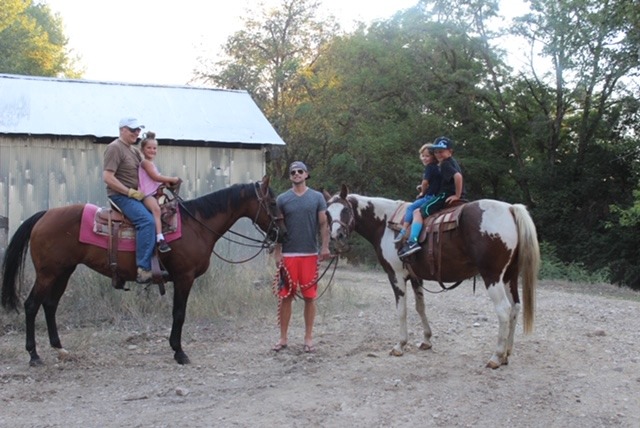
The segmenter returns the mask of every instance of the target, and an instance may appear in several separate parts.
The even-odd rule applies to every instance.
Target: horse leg
[[[404,353],[404,349],[408,341],[407,321],[406,292],[406,282],[403,280],[399,282],[396,273],[392,271],[391,273],[388,273],[389,279],[394,293],[396,304],[396,310],[399,323],[399,331],[400,341],[396,343],[390,352],[390,355],[395,356],[402,356]]]
[[[75,269],[75,267],[60,275],[55,281],[54,286],[51,291],[49,296],[43,301],[42,305],[44,310],[50,344],[58,353],[58,358],[62,360],[69,358],[69,352],[62,347],[58,332],[56,318],[56,314],[60,299],[65,291],[70,277]]]
[[[494,307],[497,314],[499,323],[497,347],[493,355],[488,362],[486,366],[490,368],[495,369],[506,363],[508,358],[507,351],[507,345],[510,328],[510,323],[512,315],[512,305],[509,300],[505,291],[505,286],[493,283],[487,289],[489,295],[494,304]]]
[[[35,319],[41,304],[41,302],[34,294],[35,286],[24,303],[26,330],[26,344],[25,346],[26,350],[30,355],[30,360],[29,365],[33,367],[44,364],[41,359],[36,350],[35,329]]]
[[[192,284],[192,281],[185,285],[182,283],[174,281],[173,319],[172,328],[169,341],[171,347],[174,351],[174,359],[180,364],[189,364],[190,360],[186,353],[183,350],[181,344],[181,336],[186,314],[186,307],[190,289]]]
[[[508,364],[508,357],[511,355],[514,343],[515,332],[520,308],[520,304],[517,281],[518,277],[516,272],[516,276],[508,281],[508,288],[506,293],[511,304],[511,308],[509,326],[509,330],[506,347],[506,355],[504,365]]]
[[[68,280],[75,269],[74,267],[53,278],[43,278],[42,274],[37,275],[34,285],[29,295],[24,304],[26,324],[26,349],[30,356],[30,366],[38,366],[43,364],[41,359],[37,352],[35,336],[35,320],[40,307],[43,306],[44,310],[48,333],[51,346],[58,351],[59,355],[64,357],[68,355],[67,351],[63,349],[59,337],[55,317],[59,301],[66,288]]]
[[[411,277],[410,281],[414,292],[415,298],[415,307],[418,314],[421,320],[423,328],[423,342],[419,344],[419,349],[423,350],[427,350],[433,348],[430,340],[432,336],[432,332],[425,312],[424,295],[421,285],[422,285],[420,280]]]

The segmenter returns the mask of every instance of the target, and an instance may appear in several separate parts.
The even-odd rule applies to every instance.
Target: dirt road
[[[152,326],[145,332],[125,331],[111,327],[61,328],[61,339],[73,357],[61,363],[46,345],[46,332],[38,328],[38,341],[44,367],[28,368],[28,355],[24,350],[22,331],[0,331],[0,427],[74,427],[78,426],[159,427],[223,427],[276,426],[369,427],[373,426],[558,427],[640,427],[640,294],[608,285],[583,287],[570,284],[542,282],[538,289],[535,333],[524,337],[520,321],[510,364],[495,371],[484,367],[493,350],[497,336],[497,321],[491,302],[482,288],[473,294],[471,282],[449,293],[426,296],[428,314],[434,334],[432,350],[420,351],[415,346],[421,335],[417,314],[409,307],[411,343],[403,358],[388,355],[397,338],[397,323],[391,290],[383,273],[340,267],[332,287],[341,287],[351,303],[327,308],[320,299],[316,331],[316,354],[302,353],[302,304],[296,301],[289,348],[277,354],[270,350],[277,337],[276,317],[195,323],[187,319],[183,344],[193,363],[183,367],[175,363],[168,345],[169,324]]]

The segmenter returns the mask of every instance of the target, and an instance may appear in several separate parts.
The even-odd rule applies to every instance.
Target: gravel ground
[[[426,295],[427,311],[434,334],[432,350],[422,351],[415,347],[421,336],[419,320],[412,307],[409,311],[410,344],[402,358],[388,355],[397,338],[397,323],[392,293],[384,273],[339,266],[332,288],[341,287],[350,304],[327,307],[321,297],[316,327],[316,354],[302,353],[302,302],[295,302],[289,348],[277,354],[270,350],[278,337],[275,315],[271,318],[231,319],[185,324],[184,346],[193,364],[179,367],[168,345],[169,326],[151,326],[147,332],[125,331],[108,326],[68,328],[60,324],[61,338],[71,357],[61,362],[46,345],[46,333],[40,326],[37,331],[40,353],[46,365],[30,369],[22,332],[10,329],[0,332],[0,426],[23,427],[115,426],[120,427],[226,427],[277,426],[369,427],[373,426],[566,427],[640,426],[640,330],[637,322],[640,311],[640,293],[605,284],[591,285],[541,281],[537,291],[536,332],[524,337],[520,321],[510,364],[494,371],[484,367],[493,350],[497,336],[497,320],[490,300],[480,286],[474,295],[471,282],[449,293]]]

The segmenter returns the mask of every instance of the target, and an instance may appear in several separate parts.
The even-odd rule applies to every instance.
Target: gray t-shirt
[[[288,232],[289,240],[282,245],[282,254],[317,254],[319,249],[318,244],[318,234],[319,228],[318,213],[327,210],[326,201],[321,193],[308,187],[306,191],[303,195],[299,196],[291,189],[281,194],[277,198],[277,204],[284,216],[285,223]]]

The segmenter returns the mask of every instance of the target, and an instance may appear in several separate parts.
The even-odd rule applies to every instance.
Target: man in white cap
[[[306,186],[306,181],[310,176],[306,165],[300,161],[294,161],[289,168],[290,178],[292,188],[278,196],[276,202],[283,215],[289,238],[287,242],[276,245],[275,252],[276,264],[280,270],[281,286],[277,294],[281,301],[279,317],[280,321],[280,339],[273,348],[276,353],[288,347],[288,328],[292,313],[292,302],[297,293],[301,294],[305,302],[304,313],[305,331],[303,351],[308,353],[315,352],[312,335],[316,309],[318,270],[318,262],[330,258],[329,241],[329,233],[326,214],[327,205],[324,196],[319,192]],[[320,233],[321,245],[319,249],[317,237]]]
[[[122,118],[119,123],[119,137],[107,146],[104,153],[103,179],[107,186],[107,195],[120,209],[127,218],[136,226],[136,257],[137,271],[136,282],[143,284],[150,283],[152,279],[151,266],[151,260],[155,245],[155,223],[151,212],[143,205],[144,194],[138,190],[138,169],[142,158],[140,153],[134,146],[137,142],[141,129],[145,127],[136,118]]]

